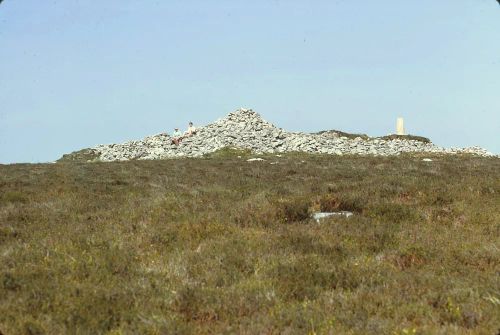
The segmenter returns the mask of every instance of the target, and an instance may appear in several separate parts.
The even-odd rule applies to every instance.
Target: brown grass
[[[266,161],[249,163],[229,151],[203,159],[101,163],[70,163],[0,166],[0,333],[7,334],[344,334],[496,334],[500,328],[500,159],[436,156],[431,164],[413,156],[386,158],[317,156],[290,154],[283,157],[265,156]],[[319,224],[308,217],[317,210],[351,210],[354,217],[326,219]]]

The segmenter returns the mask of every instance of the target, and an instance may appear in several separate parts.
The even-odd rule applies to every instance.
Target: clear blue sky
[[[396,117],[404,117],[408,132],[429,137],[437,144],[445,146],[480,146],[500,154],[500,6],[493,0],[423,0],[419,1],[293,0],[104,0],[4,0],[0,7],[0,163],[53,161],[65,153],[103,143],[117,143],[183,127],[191,119],[197,124],[207,124],[241,106],[251,107],[269,121],[288,130],[309,131],[332,129],[380,135],[394,132]]]

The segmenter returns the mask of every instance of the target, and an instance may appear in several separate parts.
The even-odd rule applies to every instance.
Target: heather
[[[373,157],[294,154],[260,155],[265,161],[247,162],[251,152],[226,149],[202,158],[102,163],[17,164],[0,166],[0,334],[422,334],[495,334],[500,328],[500,159],[469,156],[429,156],[433,162],[422,162],[423,156]],[[317,222],[309,218],[314,211],[353,211],[351,218],[333,217]]]

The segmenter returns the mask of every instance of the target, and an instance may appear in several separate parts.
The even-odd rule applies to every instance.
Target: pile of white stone
[[[335,155],[352,154],[386,156],[412,152],[456,154],[461,153],[475,154],[481,156],[493,155],[480,147],[446,149],[430,143],[425,143],[421,141],[401,139],[392,140],[372,139],[363,139],[359,137],[352,139],[330,132],[311,134],[285,131],[262,119],[259,114],[249,109],[242,108],[211,124],[198,128],[197,134],[184,140],[178,145],[172,144],[172,138],[166,134],[160,134],[137,141],[132,141],[121,144],[99,145],[89,150],[98,156],[99,161],[118,161],[136,159],[161,159],[183,157],[199,157],[226,147],[249,149],[256,153],[269,153],[300,152],[330,154]]]

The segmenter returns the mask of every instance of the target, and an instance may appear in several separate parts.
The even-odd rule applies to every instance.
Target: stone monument
[[[404,125],[404,121],[402,117],[398,117],[397,119],[396,128],[396,134],[399,135],[406,135],[405,132]]]

